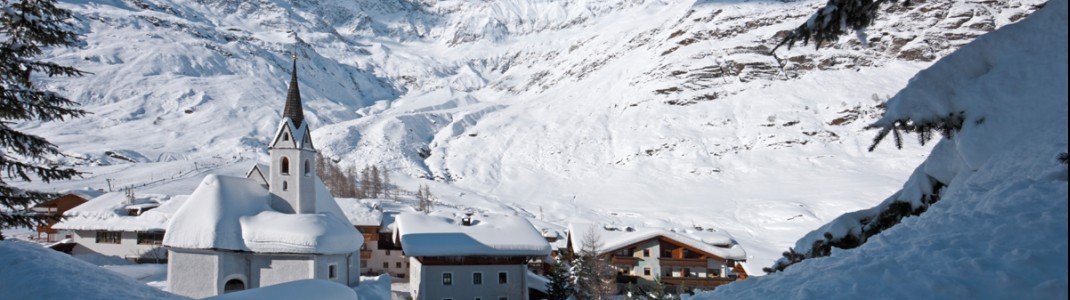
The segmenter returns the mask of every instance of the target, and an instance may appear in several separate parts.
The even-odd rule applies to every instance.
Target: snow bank
[[[589,232],[593,231],[596,235],[600,246],[599,253],[609,253],[638,242],[659,237],[667,238],[688,245],[697,249],[726,259],[737,260],[746,260],[746,253],[742,246],[734,243],[729,235],[719,231],[701,231],[669,230],[658,228],[646,228],[614,229],[610,230],[603,226],[591,223],[583,223],[577,222],[569,225],[569,234],[573,240],[573,244],[576,249],[587,243],[586,239]]]
[[[183,298],[143,284],[119,274],[103,269],[65,254],[27,242],[15,240],[0,241],[0,298],[9,299],[179,299]]]
[[[243,178],[215,175],[207,175],[190,197],[186,204],[180,208],[168,226],[164,239],[164,246],[197,249],[219,249],[264,252],[335,254],[355,252],[362,246],[363,239],[342,214],[328,193],[317,190],[317,214],[286,214],[278,212],[275,208],[286,204],[254,181]],[[317,188],[326,190],[320,182]]]
[[[922,122],[961,112],[965,118],[962,128],[952,139],[942,139],[902,189],[876,208],[845,215],[801,239],[795,247],[803,250],[826,233],[840,236],[861,230],[859,221],[895,201],[919,205],[915,200],[928,193],[937,193],[941,199],[919,216],[902,219],[901,223],[876,235],[854,250],[833,249],[829,257],[806,259],[778,273],[727,285],[697,299],[810,298],[826,297],[851,298],[1006,298],[1065,299],[1067,295],[1067,167],[1055,159],[1067,149],[1067,0],[1052,0],[1042,9],[1026,19],[983,36],[918,74],[909,85],[888,103],[888,112],[876,125],[886,126],[898,121]],[[930,190],[934,181],[947,185],[940,191]]]
[[[538,231],[524,218],[512,216],[491,216],[473,217],[472,226],[463,226],[460,221],[449,217],[424,215],[417,213],[402,213],[397,216],[398,232],[405,254],[412,257],[421,256],[544,256],[550,254],[550,246]]]
[[[356,292],[352,289],[344,285],[326,280],[310,279],[306,279],[278,284],[220,295],[206,299],[225,300],[253,299],[257,300],[284,299],[312,299],[335,300],[358,300]]]
[[[367,300],[382,299],[391,299],[391,287],[392,281],[389,274],[384,274],[372,277],[366,276],[362,276],[359,284],[355,289],[356,292],[359,298]]]
[[[173,214],[185,201],[185,196],[174,196],[155,194],[138,194],[130,201],[125,192],[110,192],[91,199],[87,202],[71,209],[64,213],[65,219],[57,223],[53,228],[64,230],[101,230],[124,231],[155,231],[164,230]],[[139,209],[144,212],[136,216],[130,216],[127,211],[128,208]]]

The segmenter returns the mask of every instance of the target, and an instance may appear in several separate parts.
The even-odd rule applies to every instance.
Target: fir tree
[[[812,41],[817,49],[829,42],[833,42],[849,31],[861,31],[870,25],[877,16],[878,11],[882,4],[890,2],[894,4],[898,0],[828,0],[825,6],[820,8],[805,22],[789,33],[771,52],[775,53],[778,48],[786,44],[789,49],[797,42],[807,44]],[[903,5],[909,5],[911,1],[905,0]]]
[[[18,213],[53,196],[52,194],[26,190],[10,186],[8,180],[30,181],[36,179],[46,182],[73,178],[81,173],[73,169],[61,167],[54,158],[64,156],[57,146],[41,137],[21,132],[9,127],[23,121],[60,121],[85,115],[85,111],[76,108],[77,104],[61,95],[38,87],[32,80],[35,73],[50,77],[59,76],[81,76],[86,73],[72,67],[45,61],[39,59],[43,48],[56,46],[73,47],[79,43],[78,35],[72,31],[71,13],[56,6],[55,0],[1,0],[0,5],[0,107],[0,229],[11,227],[31,227],[42,224],[47,221],[46,217]]]
[[[558,260],[553,263],[548,270],[547,277],[549,281],[547,284],[547,300],[566,300],[573,294],[572,279],[572,275],[569,269],[562,261]]]

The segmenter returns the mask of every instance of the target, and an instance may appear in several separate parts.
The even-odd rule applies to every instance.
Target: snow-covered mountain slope
[[[830,49],[797,48],[767,56],[778,35],[802,22],[822,1],[497,0],[493,1],[338,0],[316,1],[109,0],[63,2],[76,13],[86,41],[82,47],[49,51],[48,58],[94,72],[82,78],[42,78],[50,86],[83,103],[93,115],[63,123],[23,124],[19,127],[50,138],[75,157],[68,160],[89,173],[84,180],[32,187],[55,189],[80,186],[137,186],[152,193],[189,193],[205,173],[238,173],[266,155],[263,150],[281,111],[291,51],[297,47],[303,97],[318,148],[345,166],[388,165],[411,190],[426,177],[442,202],[488,210],[515,213],[558,223],[580,218],[648,226],[700,226],[725,228],[752,254],[751,269],[767,265],[801,235],[843,213],[872,205],[896,189],[929,149],[864,151],[873,134],[862,129],[880,114],[880,102],[906,84],[908,77],[975,36],[1027,16],[1041,0],[972,2],[945,0],[916,1],[910,8],[891,6],[869,32],[865,46],[847,38]],[[289,30],[297,31],[300,41],[296,46]]]
[[[942,139],[901,190],[888,200],[915,199],[926,193],[939,193],[941,199],[919,216],[906,219],[851,251],[834,248],[829,257],[808,259],[788,267],[785,271],[725,286],[699,299],[790,299],[826,298],[949,299],[1065,299],[1067,295],[1067,165],[1056,158],[1067,150],[1067,0],[1052,0],[1041,10],[1021,22],[985,35],[919,73],[909,85],[888,102],[888,113],[876,124],[889,124],[894,120],[910,120],[915,123],[947,116],[948,111],[962,111],[966,119],[960,132],[950,139]],[[842,235],[844,231],[860,231],[857,218],[874,218],[872,211],[862,211],[844,216],[801,239],[796,249],[806,249],[822,234]],[[947,184],[943,191],[930,191],[933,181]]]

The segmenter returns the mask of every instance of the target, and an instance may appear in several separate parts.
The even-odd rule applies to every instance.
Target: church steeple
[[[291,75],[291,79],[285,103],[283,114],[284,119],[287,117],[291,119],[295,127],[300,128],[303,121],[303,112],[301,99],[298,82],[296,62],[297,62],[297,55],[295,51],[292,56],[293,60],[293,66]]]

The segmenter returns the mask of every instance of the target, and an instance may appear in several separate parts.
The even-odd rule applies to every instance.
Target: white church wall
[[[256,286],[262,287],[295,280],[314,278],[315,258],[311,255],[253,255],[251,262],[251,271],[252,279],[258,282]]]
[[[218,256],[212,253],[202,251],[173,249],[169,251],[170,258],[167,275],[167,290],[178,295],[194,298],[202,298],[216,295],[220,289],[217,287],[218,273],[212,271],[218,268]]]

